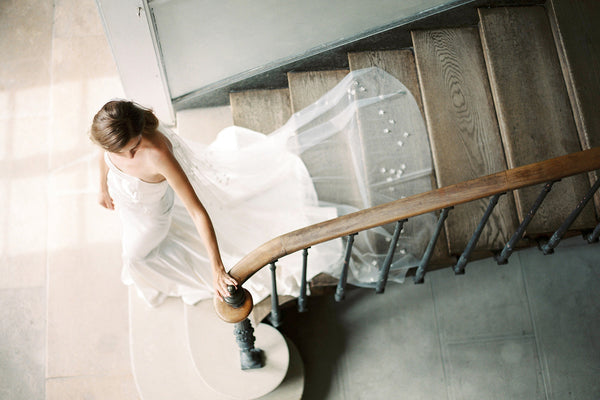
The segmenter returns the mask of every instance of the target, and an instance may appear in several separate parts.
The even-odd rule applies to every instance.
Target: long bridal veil
[[[200,149],[169,132],[175,153],[208,211],[213,221],[225,263],[229,267],[263,242],[289,231],[328,219],[429,190],[432,186],[432,165],[426,128],[417,103],[405,86],[389,74],[375,67],[349,73],[338,85],[313,104],[293,115],[284,126],[267,136],[238,127],[231,127],[220,132],[215,142],[205,148]],[[388,247],[393,226],[385,226],[356,235],[350,266],[349,282],[360,285],[374,284]],[[404,226],[392,266],[390,280],[402,281],[408,268],[417,264],[434,229],[435,217],[429,214],[410,219]],[[335,276],[340,273],[343,241],[336,240],[315,246],[310,250],[309,277],[323,271]],[[279,286],[282,292],[292,294],[297,292],[301,261],[298,254],[286,257],[278,262]],[[268,270],[264,269],[244,285],[259,299],[268,293]]]

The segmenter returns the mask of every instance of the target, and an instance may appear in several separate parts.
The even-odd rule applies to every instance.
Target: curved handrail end
[[[253,305],[253,300],[249,291],[243,288],[238,288],[244,291],[245,297],[244,301],[241,306],[235,307],[222,300],[219,296],[214,296],[213,301],[214,307],[218,316],[224,321],[230,323],[237,323],[246,319],[252,311]]]

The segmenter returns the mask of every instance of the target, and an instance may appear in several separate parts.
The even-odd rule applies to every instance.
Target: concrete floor
[[[303,357],[305,369],[305,398],[310,400],[359,399],[503,399],[585,399],[600,399],[600,244],[587,245],[579,236],[562,242],[553,256],[544,256],[535,248],[514,253],[507,266],[499,266],[490,259],[469,263],[465,276],[455,276],[452,270],[446,269],[427,274],[425,285],[390,285],[382,296],[365,289],[350,290],[343,303],[334,303],[333,296],[309,298],[309,313],[299,314],[293,309],[288,309],[283,331],[294,341]]]
[[[0,2],[0,155],[2,168],[0,174],[0,396],[2,400],[24,399],[138,399],[129,362],[127,290],[119,281],[120,258],[119,229],[116,216],[96,205],[97,178],[93,147],[86,135],[92,116],[110,98],[124,96],[119,77],[109,49],[94,0],[8,0]]]
[[[129,361],[127,290],[120,282],[120,232],[116,215],[96,205],[97,178],[93,147],[87,138],[89,123],[96,110],[109,99],[124,95],[93,0],[8,0],[0,2],[0,166],[0,396],[1,400],[138,399]],[[307,368],[306,399],[449,398],[600,399],[600,387],[596,378],[600,375],[600,291],[599,246],[573,246],[560,245],[556,255],[546,258],[531,250],[515,254],[507,267],[497,267],[486,261],[469,264],[466,276],[454,277],[449,269],[428,275],[425,285],[390,286],[383,297],[359,290],[350,291],[344,304],[333,304],[330,298],[311,298],[311,313],[295,318],[290,314],[285,329],[302,350]],[[317,329],[330,335],[314,335]]]

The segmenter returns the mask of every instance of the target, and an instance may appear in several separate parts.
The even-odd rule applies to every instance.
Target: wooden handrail
[[[230,275],[241,284],[266,265],[280,258],[313,245],[386,224],[475,200],[529,186],[556,180],[593,170],[600,169],[600,147],[591,149],[504,171],[401,199],[349,214],[290,232],[266,242],[240,260],[230,271]],[[215,302],[219,316],[228,322],[227,307],[218,306],[220,302]]]

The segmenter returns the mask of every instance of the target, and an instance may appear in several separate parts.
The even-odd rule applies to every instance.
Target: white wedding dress
[[[162,125],[159,129],[172,143],[174,153],[210,216],[214,226],[224,264],[228,269],[250,251],[278,235],[347,213],[431,189],[431,160],[426,130],[418,106],[409,91],[397,80],[379,69],[371,68],[350,73],[343,81],[314,104],[295,114],[283,127],[268,136],[239,127],[230,127],[219,133],[215,142],[204,148],[185,141]],[[212,277],[207,255],[191,218],[167,182],[148,183],[119,171],[106,152],[105,161],[109,167],[108,186],[123,225],[123,283],[136,286],[138,294],[154,307],[161,304],[167,296],[179,296],[189,305],[213,296]],[[390,236],[390,227],[383,227],[356,236],[349,281],[355,284],[369,285],[375,282]],[[392,268],[391,280],[402,280],[407,269],[417,263],[436,220],[431,214],[409,220],[405,226]],[[342,240],[334,240],[310,248],[308,279],[321,272],[338,275],[343,254]],[[277,284],[279,294],[298,295],[301,270],[301,256],[298,252],[277,262]],[[265,267],[244,284],[257,303],[271,292],[270,270]]]

